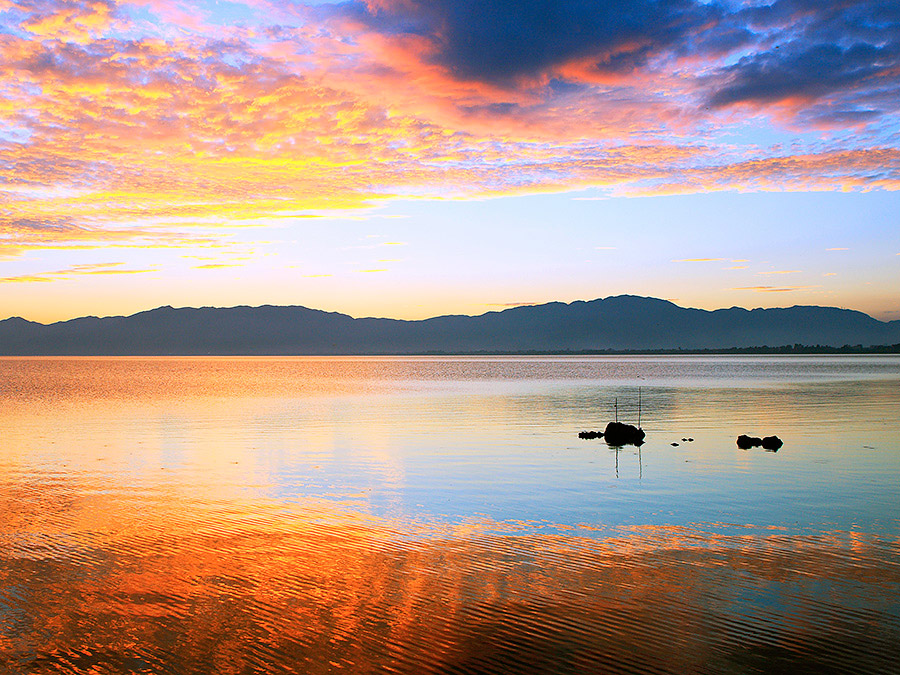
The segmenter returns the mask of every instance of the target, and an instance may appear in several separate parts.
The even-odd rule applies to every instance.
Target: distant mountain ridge
[[[719,349],[793,344],[838,346],[847,345],[886,345],[900,342],[900,321],[882,322],[859,311],[815,306],[749,310],[735,307],[711,311],[681,307],[671,302],[654,298],[625,295],[586,301],[522,306],[475,316],[449,315],[414,321],[380,318],[360,318],[298,306],[275,306],[216,308],[174,308],[166,306],[125,317],[86,317],[45,325],[15,317],[0,321],[0,355],[288,355],[391,354],[610,350]]]

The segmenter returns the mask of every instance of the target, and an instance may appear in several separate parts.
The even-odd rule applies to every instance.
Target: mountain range
[[[554,352],[604,350],[720,349],[794,344],[840,346],[849,344],[868,346],[900,343],[900,321],[882,322],[859,311],[815,306],[749,310],[736,307],[711,311],[682,307],[661,299],[624,295],[587,301],[521,306],[475,316],[451,315],[413,321],[382,318],[360,318],[298,306],[273,306],[217,308],[182,308],[162,307],[128,316],[86,317],[44,325],[15,317],[0,321],[0,355],[290,355]]]

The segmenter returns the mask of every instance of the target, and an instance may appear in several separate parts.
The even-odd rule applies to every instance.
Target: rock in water
[[[764,437],[761,441],[761,444],[764,449],[772,451],[776,451],[782,447],[783,443],[777,436],[773,435],[773,436]]]
[[[737,445],[740,449],[747,449],[760,446],[762,443],[762,439],[758,437],[752,437],[743,434],[738,436],[736,441]]]
[[[742,434],[737,437],[736,443],[740,449],[747,449],[761,446],[765,449],[771,451],[776,451],[783,446],[783,442],[775,435],[762,438],[745,435]]]
[[[618,446],[630,444],[633,445],[639,445],[643,443],[645,436],[643,430],[635,426],[616,422],[609,422],[606,427],[604,433],[605,440],[609,445]]]

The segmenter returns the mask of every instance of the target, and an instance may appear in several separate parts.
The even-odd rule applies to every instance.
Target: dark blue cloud
[[[434,47],[426,57],[456,78],[515,87],[522,77],[550,75],[549,95],[563,95],[572,90],[553,69],[572,60],[585,60],[602,73],[625,74],[661,63],[652,59],[692,57],[707,65],[696,72],[697,106],[719,108],[747,102],[764,105],[791,99],[807,101],[810,109],[803,112],[810,121],[850,124],[898,111],[900,101],[900,0],[776,0],[768,4],[748,4],[726,0],[401,0],[378,3],[377,10],[359,0],[352,0],[332,9],[386,35],[414,35],[426,37]],[[735,61],[723,66],[725,56]]]
[[[412,0],[397,4],[394,9],[371,12],[361,4],[348,4],[343,8],[374,29],[386,33],[409,33],[431,37],[438,47],[434,60],[460,79],[507,83],[520,76],[534,75],[554,66],[576,58],[595,58],[599,70],[610,72],[626,72],[640,66],[652,55],[682,43],[703,26],[721,17],[718,6],[682,0]]]
[[[735,17],[758,35],[768,37],[772,47],[748,54],[732,65],[720,70],[715,78],[716,86],[709,96],[709,104],[718,107],[744,102],[764,104],[791,98],[803,98],[810,107],[821,106],[819,110],[809,110],[809,117],[823,121],[830,116],[835,123],[857,121],[900,110],[900,3],[895,0],[847,1],[836,3],[807,0],[782,0],[771,5],[739,12]]]
[[[897,43],[879,47],[859,42],[847,48],[832,43],[807,45],[801,42],[788,44],[784,50],[750,56],[740,60],[736,65],[723,71],[728,78],[728,83],[710,97],[711,105],[722,106],[744,101],[776,101],[791,97],[817,99],[837,91],[844,90],[866,83],[870,84],[886,71],[899,65]]]

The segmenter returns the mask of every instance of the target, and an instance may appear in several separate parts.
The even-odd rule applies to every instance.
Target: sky
[[[0,314],[47,322],[80,316],[129,314],[159,306],[299,305],[351,314],[415,319],[450,313],[478,314],[524,304],[597,298],[626,293],[664,298],[695,308],[831,305],[861,310],[881,319],[900,319],[900,3],[896,0],[779,0],[759,2],[674,0],[351,0],[347,2],[125,0],[0,0]]]

